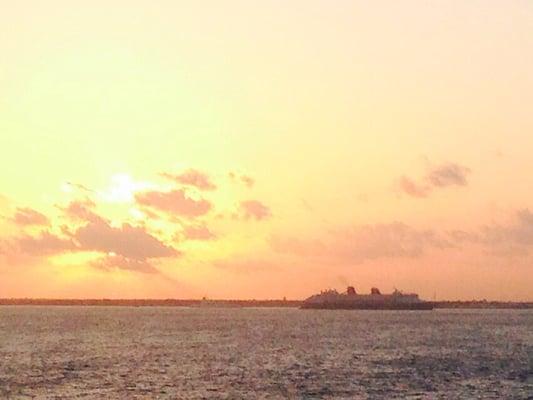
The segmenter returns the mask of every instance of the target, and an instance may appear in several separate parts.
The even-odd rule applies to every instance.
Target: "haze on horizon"
[[[0,17],[0,249],[0,297],[103,298],[303,298],[322,289],[352,284],[362,293],[372,286],[418,292],[425,299],[458,299],[533,300],[533,112],[533,3],[522,1],[425,2],[421,1],[291,1],[250,2],[96,1],[85,3],[55,1],[3,2]]]

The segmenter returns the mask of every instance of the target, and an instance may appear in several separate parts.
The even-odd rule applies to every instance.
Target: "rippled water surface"
[[[269,309],[82,307],[8,307],[0,307],[0,398],[75,399],[324,399],[456,398],[533,399],[533,311],[497,310],[437,310],[428,312],[360,311],[328,311],[288,309]]]

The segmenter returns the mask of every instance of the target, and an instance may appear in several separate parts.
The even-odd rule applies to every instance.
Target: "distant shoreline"
[[[202,307],[241,308],[248,307],[277,308],[281,307],[290,308],[299,308],[304,302],[300,300],[207,300],[185,299],[42,299],[20,298],[5,298],[0,300],[0,306],[9,306],[13,305],[20,306],[111,306],[134,307]],[[480,300],[482,301],[439,301],[433,302],[434,308],[441,309],[533,309],[533,302],[513,302],[491,301]]]

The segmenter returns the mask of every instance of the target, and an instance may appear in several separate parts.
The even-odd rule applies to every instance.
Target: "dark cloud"
[[[190,169],[180,174],[161,173],[160,175],[170,180],[181,184],[195,187],[201,190],[215,190],[216,186],[211,181],[208,175],[200,171],[194,169]]]
[[[454,163],[446,163],[429,170],[423,180],[419,183],[408,177],[404,176],[400,178],[399,187],[402,192],[410,196],[418,198],[423,198],[428,196],[433,190],[454,186],[467,186],[468,182],[467,177],[471,170],[464,166]]]
[[[43,214],[33,209],[29,208],[17,208],[15,213],[11,219],[12,222],[20,226],[48,226],[50,223],[49,219]]]
[[[189,218],[201,216],[207,214],[212,207],[211,203],[203,198],[198,200],[188,197],[184,191],[180,189],[167,192],[151,191],[138,193],[134,196],[139,205],[155,209],[177,217],[189,217]]]
[[[248,200],[240,203],[240,207],[239,208],[242,218],[249,219],[262,220],[270,218],[272,214],[268,206],[265,205],[261,202],[257,200]]]

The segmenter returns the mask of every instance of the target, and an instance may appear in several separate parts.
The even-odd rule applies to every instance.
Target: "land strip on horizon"
[[[44,299],[22,298],[0,298],[0,306],[8,306],[12,305],[19,306],[113,306],[136,307],[274,307],[298,308],[303,304],[303,300],[225,300],[171,299]],[[533,302],[511,302],[479,300],[474,300],[470,301],[433,301],[434,308],[441,309],[533,309]]]

